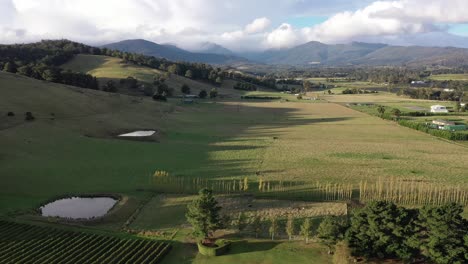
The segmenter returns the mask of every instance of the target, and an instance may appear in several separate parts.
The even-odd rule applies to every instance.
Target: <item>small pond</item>
[[[149,137],[155,134],[157,132],[153,130],[148,130],[150,131],[136,131],[129,133],[119,135],[119,137]]]
[[[40,208],[42,216],[49,217],[57,217],[73,219],[87,219],[98,218],[103,216],[107,214],[110,209],[117,203],[116,199],[108,197],[74,197],[70,198],[60,199],[45,205]]]

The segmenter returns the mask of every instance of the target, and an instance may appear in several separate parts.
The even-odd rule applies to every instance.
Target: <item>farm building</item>
[[[411,87],[429,87],[430,85],[430,83],[426,83],[425,81],[412,81],[411,83]]]
[[[447,108],[445,106],[439,105],[435,105],[431,106],[431,111],[429,112],[434,113],[447,113],[449,112]]]
[[[444,120],[433,120],[432,123],[439,126],[444,126],[455,125],[455,122]]]

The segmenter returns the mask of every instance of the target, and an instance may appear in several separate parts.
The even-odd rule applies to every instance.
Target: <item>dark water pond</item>
[[[60,199],[45,205],[40,208],[42,216],[51,217],[57,217],[75,219],[89,219],[94,218],[101,217],[108,213],[109,210],[116,204],[117,200],[113,198],[107,197],[96,197],[92,198],[76,197],[71,197],[73,198]]]

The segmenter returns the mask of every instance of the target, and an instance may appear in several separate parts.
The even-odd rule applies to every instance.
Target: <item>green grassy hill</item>
[[[41,81],[7,73],[0,72],[0,168],[2,184],[0,188],[0,214],[12,210],[36,208],[41,203],[55,196],[71,193],[94,193],[99,192],[134,193],[138,188],[149,188],[149,177],[157,168],[181,175],[215,177],[221,169],[225,175],[237,177],[255,169],[249,167],[255,164],[255,160],[248,161],[248,157],[256,157],[257,145],[263,143],[255,138],[242,142],[242,146],[221,146],[216,143],[243,133],[252,124],[278,118],[270,113],[262,114],[261,108],[213,103],[209,100],[190,105],[183,105],[177,98],[164,103],[154,101],[150,98],[130,96],[79,88]],[[115,136],[122,133],[142,129],[153,129],[159,131],[152,139],[160,143],[119,140]],[[30,123],[24,120],[25,112],[31,112],[36,119]],[[8,117],[7,112],[13,112],[16,116]]]
[[[121,59],[112,57],[93,55],[78,55],[73,59],[61,67],[67,69],[79,72],[87,73],[97,77],[103,85],[109,79],[115,80],[117,84],[119,80],[129,77],[133,77],[142,82],[148,84],[152,84],[155,75],[163,75],[165,72],[155,69],[134,65],[124,63]],[[203,89],[209,92],[215,86],[211,84],[197,81],[173,74],[166,81],[169,87],[174,89],[175,95],[181,95],[180,89],[183,84],[187,84],[191,89],[191,94],[197,94]],[[226,97],[238,97],[244,93],[244,92],[233,89],[234,82],[230,80],[225,80],[222,86],[218,87],[220,95]],[[127,89],[120,87],[119,92],[129,92]]]

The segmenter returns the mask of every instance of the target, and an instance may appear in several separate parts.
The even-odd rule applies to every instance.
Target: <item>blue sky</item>
[[[462,36],[468,36],[468,24],[455,24],[453,25],[449,25],[449,31],[450,33]]]
[[[323,23],[324,22],[330,17],[326,16],[298,16],[296,17],[292,17],[288,19],[287,18],[287,23],[288,23],[295,27],[300,28],[308,27]]]

